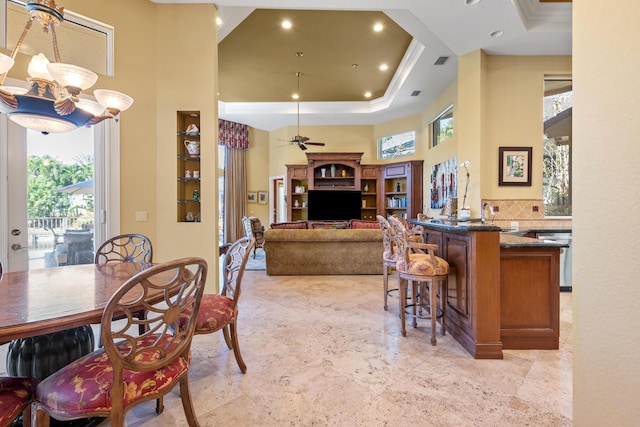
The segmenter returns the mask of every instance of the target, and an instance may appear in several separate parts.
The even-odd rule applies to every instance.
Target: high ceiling
[[[559,0],[325,0],[217,0],[216,4],[222,23],[218,28],[219,64],[220,117],[266,130],[295,125],[298,119],[298,104],[290,96],[297,91],[296,72],[303,72],[299,80],[301,96],[300,125],[371,125],[422,112],[457,76],[457,57],[479,49],[491,55],[571,55],[571,2]],[[160,3],[210,3],[210,0],[151,0]],[[385,30],[376,34],[370,29],[376,20],[384,20]],[[286,32],[279,26],[283,17],[292,21],[292,28]],[[389,63],[389,70],[384,74],[375,67],[382,61]],[[441,57],[450,57],[443,65],[433,65]],[[372,98],[363,97],[363,91],[372,91]],[[490,35],[497,31],[503,32],[498,38]]]

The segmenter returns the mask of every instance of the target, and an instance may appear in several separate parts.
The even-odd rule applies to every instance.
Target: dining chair
[[[31,426],[31,405],[32,397],[37,385],[37,380],[33,378],[15,377],[0,377],[0,427],[9,427],[17,417],[22,413],[23,417],[22,427],[27,427]]]
[[[242,373],[246,373],[246,365],[242,358],[239,346],[237,332],[238,303],[241,293],[242,280],[246,264],[251,250],[255,244],[255,239],[248,237],[243,237],[233,243],[229,248],[224,256],[223,263],[223,286],[220,294],[205,294],[196,320],[195,334],[208,334],[222,330],[226,345],[232,350]]]
[[[144,270],[127,280],[113,295],[104,309],[101,325],[101,333],[104,347],[78,359],[40,382],[36,389],[32,411],[33,422],[38,426],[49,427],[50,417],[63,421],[89,417],[108,417],[113,427],[124,427],[125,412],[141,402],[158,399],[156,411],[160,414],[163,410],[162,397],[179,384],[183,408],[189,426],[199,426],[192,403],[188,375],[190,360],[190,348],[196,324],[193,313],[197,313],[202,300],[207,273],[207,265],[204,259],[192,257],[179,259],[156,265]],[[143,306],[148,314],[145,320],[136,319],[135,315]],[[146,323],[145,334],[137,335],[135,326],[140,323]],[[127,320],[125,324],[115,321],[122,313]]]
[[[98,248],[94,258],[95,264],[103,264],[111,262],[141,262],[152,263],[153,252],[151,242],[146,236],[139,234],[122,234],[110,238],[103,242]]]
[[[410,307],[414,327],[416,327],[419,314],[416,309],[428,309],[431,322],[431,344],[436,346],[436,325],[437,317],[441,317],[441,333],[445,336],[445,318],[447,287],[447,279],[449,271],[449,266],[446,260],[436,256],[438,246],[434,244],[427,244],[411,240],[409,233],[400,219],[393,216],[388,219],[394,230],[395,239],[397,247],[397,255],[396,268],[399,278],[399,295],[407,295],[409,286],[411,290],[411,302],[407,303],[404,298],[400,298],[401,334],[406,337],[406,319],[407,311]],[[440,314],[438,314],[438,294],[440,298]],[[426,298],[428,288],[429,299]]]
[[[253,258],[256,259],[256,252],[258,248],[263,248],[264,242],[264,227],[261,223],[260,219],[256,217],[248,217],[244,216],[242,219],[243,227],[245,231],[245,236],[254,238],[256,242],[253,248]]]
[[[134,262],[145,263],[151,265],[153,256],[153,253],[151,241],[145,236],[140,234],[122,234],[110,238],[103,242],[98,248],[94,258],[95,264],[100,265],[117,262]],[[135,317],[142,320],[145,316],[145,311],[137,312]],[[139,324],[141,334],[143,333],[144,323]],[[101,337],[98,338],[98,346],[102,346]]]

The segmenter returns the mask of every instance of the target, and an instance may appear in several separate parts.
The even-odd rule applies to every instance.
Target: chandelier
[[[56,5],[55,0],[33,0],[27,2],[25,6],[31,15],[10,57],[0,52],[0,85],[2,85],[26,36],[34,21],[38,21],[42,26],[45,33],[50,33],[52,39],[55,61],[51,62],[41,53],[33,57],[28,68],[28,89],[18,87],[0,86],[0,112],[5,114],[13,121],[23,127],[39,131],[45,134],[71,131],[81,126],[92,126],[106,119],[113,119],[117,121],[117,116],[132,105],[134,99],[117,91],[100,89],[93,92],[98,103],[79,98],[80,92],[89,88],[95,84],[98,78],[97,74],[87,69],[75,65],[62,63],[57,43],[55,27],[63,21],[64,8]]]

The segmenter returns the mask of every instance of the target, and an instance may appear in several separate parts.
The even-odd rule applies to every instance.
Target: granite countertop
[[[416,219],[407,221],[410,223],[416,225],[420,225],[452,231],[501,231],[500,227],[494,225],[482,224],[480,219],[472,219],[469,221],[461,221],[442,219],[432,219],[424,221],[420,221]]]
[[[509,248],[520,247],[569,247],[567,243],[560,241],[539,239],[535,238],[525,237],[523,235],[533,230],[517,230],[512,231],[504,230],[497,226],[493,225],[482,224],[479,219],[473,219],[469,221],[454,221],[443,219],[431,219],[426,221],[410,220],[408,222],[415,225],[422,225],[428,227],[450,231],[495,231],[500,232],[500,246]],[[551,229],[534,230],[536,231],[553,232],[570,232],[571,230],[563,229],[559,230]]]
[[[500,233],[500,246],[509,248],[522,247],[569,247],[569,244],[562,241],[550,240],[546,240],[534,238],[518,236],[511,233]]]

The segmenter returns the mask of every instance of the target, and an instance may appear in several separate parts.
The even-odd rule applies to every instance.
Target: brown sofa
[[[271,275],[359,275],[382,274],[382,254],[383,250],[381,229],[338,229],[334,228],[320,229],[283,229],[267,229],[264,234],[264,249],[266,256],[266,274]]]

